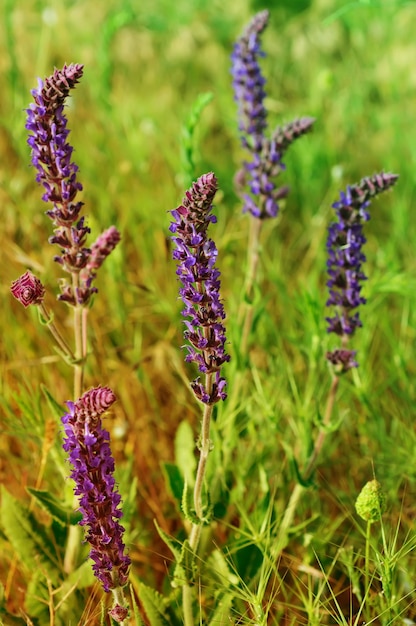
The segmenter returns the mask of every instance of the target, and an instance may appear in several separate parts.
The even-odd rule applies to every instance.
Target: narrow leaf
[[[0,519],[6,535],[20,559],[26,566],[35,570],[40,569],[55,583],[59,577],[58,555],[55,554],[56,548],[46,528],[39,523],[31,513],[3,487],[1,488],[2,502],[0,514]]]
[[[216,609],[209,622],[209,626],[228,626],[230,623],[230,617],[232,608],[233,596],[231,593],[225,593],[217,600],[216,605]]]
[[[159,525],[155,519],[154,523],[158,533],[161,538],[168,547],[172,553],[174,557],[176,562],[178,562],[181,556],[181,543],[174,539],[163,530]]]
[[[52,518],[63,526],[70,525],[76,525],[82,519],[82,515],[71,508],[65,506],[62,502],[57,500],[53,495],[48,492],[28,487],[27,490],[29,494],[33,496],[41,507],[50,514]]]
[[[166,462],[162,464],[162,469],[168,489],[177,502],[180,504],[183,490],[184,482],[178,467],[174,464]]]

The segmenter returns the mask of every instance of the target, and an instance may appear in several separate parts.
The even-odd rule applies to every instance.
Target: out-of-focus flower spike
[[[327,301],[327,306],[334,307],[335,312],[333,316],[326,318],[328,323],[327,332],[339,335],[343,342],[343,349],[327,353],[327,359],[343,372],[358,365],[355,359],[355,353],[344,349],[349,337],[355,333],[355,329],[362,326],[358,310],[359,305],[366,303],[366,299],[361,295],[362,284],[367,278],[362,269],[362,264],[367,260],[362,251],[363,246],[366,241],[363,232],[363,223],[371,219],[368,210],[371,199],[394,185],[398,179],[398,175],[382,172],[370,177],[363,178],[360,183],[349,186],[346,191],[340,193],[340,200],[332,205],[336,212],[337,220],[330,225],[328,230],[327,247],[328,257],[327,264],[329,297]]]

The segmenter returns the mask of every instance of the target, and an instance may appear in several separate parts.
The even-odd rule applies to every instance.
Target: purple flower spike
[[[26,127],[29,132],[28,144],[31,148],[32,164],[37,170],[36,180],[46,189],[42,200],[53,203],[53,209],[47,212],[55,225],[65,228],[72,225],[77,221],[83,202],[74,202],[78,191],[82,190],[82,186],[77,180],[78,166],[71,161],[73,149],[67,141],[69,131],[67,127],[67,120],[64,114],[64,103],[71,90],[79,81],[83,73],[83,64],[72,64],[55,71],[51,76],[43,81],[39,79],[38,88],[31,91],[34,101],[27,110],[27,118]]]
[[[67,402],[69,412],[61,418],[65,434],[63,448],[67,452],[73,469],[70,475],[75,484],[74,494],[80,497],[80,510],[82,517],[80,524],[87,527],[86,539],[92,547],[89,557],[94,561],[93,570],[106,592],[126,584],[131,560],[125,553],[123,538],[124,529],[119,522],[123,512],[119,509],[121,498],[115,486],[114,473],[114,462],[109,444],[110,438],[109,434],[102,426],[101,415],[110,408],[116,399],[112,390],[106,387],[97,387],[87,392],[75,402]]]
[[[234,98],[237,103],[242,146],[250,152],[250,160],[243,163],[243,169],[238,172],[235,179],[237,190],[243,201],[243,212],[249,212],[256,218],[263,219],[277,217],[279,210],[279,201],[289,193],[288,187],[276,188],[275,179],[285,167],[281,157],[293,141],[311,129],[314,119],[305,117],[292,122],[282,127],[277,127],[270,138],[265,136],[267,125],[267,111],[264,104],[266,94],[264,88],[265,82],[257,58],[265,56],[260,47],[260,36],[266,27],[269,19],[269,12],[265,10],[255,15],[242,35],[236,43],[231,56],[234,94]],[[249,193],[244,190],[247,184]]]
[[[31,305],[37,305],[42,304],[45,292],[45,288],[39,279],[29,271],[28,271],[12,283],[11,288],[11,293],[25,308]]]
[[[265,81],[258,63],[258,57],[265,56],[260,47],[260,36],[266,27],[269,19],[269,10],[263,10],[255,15],[245,30],[243,34],[237,41],[231,56],[232,62],[233,87],[238,108],[239,120],[239,128],[243,135],[243,144],[257,152],[261,149],[263,134],[267,126],[267,111],[264,105],[264,101],[266,94],[264,89]]]
[[[197,378],[191,385],[197,398],[205,404],[212,404],[226,398],[226,381],[221,376],[221,365],[231,359],[225,352],[226,335],[222,321],[226,317],[220,297],[220,272],[215,266],[218,252],[214,242],[207,237],[208,224],[216,222],[216,217],[211,214],[213,201],[217,188],[217,179],[212,172],[200,177],[186,193],[183,203],[176,210],[170,211],[174,219],[170,226],[176,248],[173,252],[173,258],[178,262],[177,273],[183,286],[179,291],[185,306],[182,313],[185,318],[186,330],[183,335],[188,342],[186,361],[197,363],[200,372],[209,375],[209,389]]]
[[[80,216],[83,203],[76,199],[77,193],[82,190],[82,185],[77,179],[78,167],[72,160],[73,147],[67,141],[69,132],[64,111],[65,100],[83,75],[83,64],[72,64],[56,71],[43,81],[39,79],[38,88],[32,91],[34,101],[27,110],[27,120],[26,127],[29,131],[28,143],[31,147],[32,163],[37,170],[36,180],[46,189],[42,199],[54,206],[46,212],[51,219],[55,227],[53,236],[49,237],[49,242],[60,246],[62,252],[53,259],[67,272],[73,275],[72,285],[63,279],[60,286],[61,292],[57,298],[73,306],[86,305],[97,289],[91,285],[98,269],[121,238],[114,226],[104,232],[91,249],[87,247],[86,242],[90,229],[85,223],[85,218]]]
[[[331,224],[328,230],[327,248],[328,254],[327,268],[329,277],[327,284],[329,291],[329,298],[326,305],[335,307],[335,314],[331,317],[326,318],[328,323],[327,332],[336,334],[342,337],[344,346],[348,340],[362,324],[357,309],[360,304],[365,304],[366,300],[361,294],[362,282],[367,279],[361,268],[366,259],[362,251],[362,247],[366,240],[363,234],[363,223],[371,219],[368,210],[371,199],[380,193],[392,187],[398,179],[397,174],[381,173],[369,177],[363,178],[360,183],[349,186],[345,192],[341,192],[340,199],[332,205],[336,211],[337,221]],[[355,352],[344,350],[336,350],[327,354],[327,359],[343,371],[359,366],[354,359]]]

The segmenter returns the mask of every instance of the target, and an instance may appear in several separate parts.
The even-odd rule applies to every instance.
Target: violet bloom
[[[32,163],[37,171],[36,181],[43,185],[45,192],[41,199],[54,206],[46,212],[55,226],[53,237],[49,237],[49,242],[61,246],[61,254],[54,258],[74,278],[71,285],[66,280],[62,280],[60,299],[72,305],[85,305],[97,290],[91,286],[94,276],[87,270],[79,281],[78,276],[87,266],[90,261],[91,249],[85,245],[90,229],[85,222],[85,217],[79,216],[84,202],[77,200],[77,193],[83,189],[77,177],[78,167],[72,160],[73,147],[67,141],[69,133],[64,108],[66,98],[79,81],[83,73],[83,64],[72,64],[55,71],[52,75],[44,80],[39,79],[38,88],[31,91],[34,101],[27,110],[27,118],[26,127],[29,131],[28,143],[31,148]]]
[[[179,292],[185,306],[182,312],[185,319],[186,330],[183,337],[191,344],[186,346],[188,352],[185,361],[197,363],[200,372],[206,375],[207,385],[201,384],[199,376],[191,385],[196,396],[204,404],[212,404],[226,398],[226,381],[221,376],[221,366],[231,359],[225,351],[226,334],[222,321],[226,317],[220,297],[220,273],[215,265],[218,253],[215,244],[207,235],[207,230],[210,223],[216,223],[216,218],[212,213],[212,204],[217,188],[217,179],[212,172],[200,177],[186,193],[182,204],[171,212],[174,219],[170,226],[170,230],[174,235],[172,239],[176,247],[173,253],[173,258],[178,261],[177,274],[183,285]]]
[[[327,244],[328,258],[327,265],[329,278],[327,284],[329,291],[327,306],[333,306],[335,311],[333,316],[326,318],[328,323],[327,332],[339,335],[342,339],[343,349],[334,351],[327,354],[327,359],[335,365],[341,372],[359,366],[354,359],[355,352],[344,349],[346,344],[357,328],[362,326],[358,310],[359,304],[365,304],[366,300],[361,294],[362,282],[367,279],[362,269],[362,264],[367,260],[361,249],[366,241],[363,232],[363,223],[370,219],[368,208],[373,197],[393,186],[398,178],[397,174],[381,173],[369,177],[363,178],[360,183],[349,186],[345,193],[341,192],[339,201],[335,202],[332,206],[336,210],[337,220],[329,226]]]
[[[63,448],[67,452],[73,469],[70,475],[75,483],[74,494],[80,497],[80,510],[82,517],[80,524],[87,527],[86,539],[92,547],[89,557],[94,561],[93,570],[106,592],[124,586],[127,582],[131,560],[125,553],[123,538],[124,529],[119,522],[123,512],[119,508],[121,497],[116,488],[114,476],[114,462],[109,444],[110,438],[109,434],[102,426],[101,415],[107,411],[116,399],[112,390],[106,387],[97,387],[85,393],[75,402],[67,402],[69,412],[61,418],[65,434]]]
[[[11,288],[11,293],[25,308],[30,305],[40,305],[43,301],[45,292],[45,288],[39,279],[31,272],[28,271],[12,283]]]
[[[265,132],[267,128],[267,111],[264,104],[266,93],[264,88],[265,82],[257,58],[265,56],[260,46],[260,36],[266,27],[269,19],[269,12],[265,10],[256,14],[236,43],[231,57],[234,94],[234,98],[237,103],[242,146],[249,151],[251,160],[244,162],[243,167],[236,175],[237,190],[242,197],[244,203],[243,210],[260,219],[276,217],[279,211],[279,201],[287,195],[289,191],[288,187],[276,188],[275,179],[285,167],[282,161],[283,154],[294,140],[310,130],[314,120],[306,117],[281,127],[277,127],[270,138],[266,137]],[[244,192],[244,187],[248,184],[250,193]]]

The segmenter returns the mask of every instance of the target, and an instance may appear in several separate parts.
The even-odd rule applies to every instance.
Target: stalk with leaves
[[[364,178],[358,183],[349,186],[345,192],[341,192],[340,197],[332,206],[335,210],[337,219],[328,227],[327,250],[328,255],[327,264],[329,297],[326,305],[332,307],[333,315],[327,318],[327,332],[337,334],[341,344],[327,353],[326,358],[332,368],[331,384],[323,418],[312,446],[312,451],[299,471],[299,481],[293,490],[279,529],[274,555],[278,555],[287,543],[287,534],[291,527],[299,500],[309,485],[329,429],[336,400],[336,395],[341,376],[359,365],[356,359],[357,350],[350,350],[349,343],[357,328],[362,326],[359,311],[360,305],[366,304],[366,299],[361,295],[362,285],[367,278],[362,267],[366,259],[362,249],[366,239],[363,233],[363,224],[371,219],[368,209],[372,199],[381,193],[389,189],[396,183],[398,175],[383,172]]]
[[[267,136],[267,111],[264,101],[266,96],[265,85],[266,81],[262,74],[258,59],[265,56],[261,48],[260,38],[268,23],[269,13],[266,9],[254,16],[236,43],[231,57],[234,95],[238,110],[239,128],[242,147],[248,152],[248,158],[235,176],[236,189],[243,202],[243,211],[251,214],[250,236],[248,248],[247,267],[244,291],[239,317],[239,322],[242,327],[241,354],[245,354],[248,347],[254,312],[253,301],[260,257],[260,240],[262,224],[265,219],[275,218],[279,215],[280,202],[290,192],[287,186],[277,187],[276,179],[285,167],[282,159],[289,146],[298,138],[311,130],[315,119],[307,117],[295,120],[282,127],[277,126],[271,134]]]
[[[189,538],[189,547],[193,555],[197,552],[202,526],[209,523],[207,488],[205,477],[208,457],[212,446],[210,435],[210,425],[214,404],[226,398],[226,381],[222,374],[222,366],[231,359],[225,349],[226,335],[223,323],[225,316],[224,308],[220,298],[220,273],[216,266],[218,252],[214,241],[208,237],[207,232],[209,225],[216,222],[216,217],[212,214],[213,202],[217,189],[217,179],[212,172],[200,177],[186,193],[181,205],[171,212],[174,220],[171,224],[170,229],[175,246],[173,257],[178,263],[176,272],[182,284],[179,292],[184,304],[183,314],[186,329],[184,333],[188,353],[185,360],[196,364],[203,377],[196,378],[191,384],[194,394],[203,407],[201,433],[198,445],[200,453],[193,495],[193,516]],[[185,626],[194,625],[192,606],[191,580],[186,580],[183,586],[183,602]]]
[[[112,530],[119,528],[111,521],[122,514],[113,507],[121,500],[117,494],[105,494],[105,488],[111,489],[115,480],[110,476],[114,467],[107,443],[108,437],[97,419],[103,410],[103,391],[93,390],[82,395],[88,346],[88,314],[93,295],[99,291],[93,284],[99,269],[121,239],[120,232],[112,225],[102,233],[90,247],[86,243],[90,232],[85,216],[81,215],[83,204],[78,195],[83,190],[78,178],[78,167],[72,160],[73,148],[68,141],[69,132],[64,108],[66,100],[83,75],[83,64],[71,64],[60,69],[44,80],[39,79],[37,88],[31,91],[34,101],[27,110],[26,128],[29,132],[28,144],[31,148],[31,161],[37,172],[36,180],[44,189],[43,199],[50,207],[46,212],[54,227],[49,243],[59,245],[60,253],[53,258],[69,277],[61,278],[58,299],[71,307],[73,314],[74,348],[72,348],[56,324],[52,313],[45,305],[46,287],[30,270],[12,283],[11,292],[24,306],[34,305],[38,307],[41,320],[49,329],[61,355],[73,368],[73,385],[74,403],[69,403],[70,412],[64,419],[66,436],[65,449],[70,452],[71,462],[75,465],[72,475],[78,484],[75,493],[84,497],[84,503],[81,507],[84,517],[80,524],[90,524],[89,542],[94,536],[98,552],[92,551],[91,555],[95,562],[94,571],[99,577],[103,567],[111,569],[111,584],[100,575],[105,590],[117,588],[124,583],[130,558],[120,555],[124,574],[114,578],[117,569],[116,558],[100,557],[100,550],[112,543],[115,538]],[[71,524],[69,528],[63,569],[67,574],[74,570],[81,540],[78,526]],[[92,515],[84,504],[93,493],[96,498],[100,530],[109,525],[111,532],[100,536],[100,547],[97,543],[100,533],[91,525]],[[113,617],[122,622],[126,611],[118,596]],[[108,393],[105,403],[106,409],[114,400],[108,403]],[[119,541],[119,552],[124,547]],[[90,412],[84,413],[88,405]],[[114,506],[108,509],[110,501]],[[69,434],[73,427],[73,437]],[[98,492],[102,488],[101,497]]]

